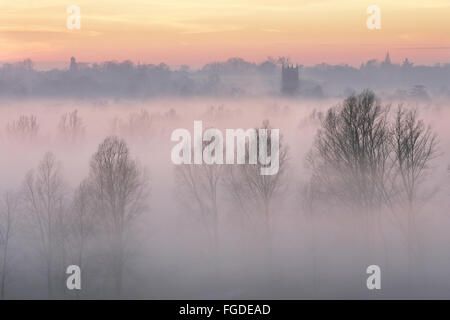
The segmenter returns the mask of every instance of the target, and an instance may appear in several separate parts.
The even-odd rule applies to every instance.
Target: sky
[[[305,65],[311,65],[323,62],[336,64],[347,63],[356,66],[372,58],[383,59],[388,50],[394,63],[401,62],[406,56],[415,63],[430,64],[450,62],[450,0],[296,0],[71,0],[0,0],[0,62],[19,61],[30,57],[36,64],[67,63],[73,55],[78,61],[89,62],[113,60],[131,60],[135,62],[150,63],[164,62],[170,65],[188,64],[194,66],[235,57],[260,62],[269,57],[289,56],[293,62]],[[381,30],[370,30],[366,27],[367,7],[375,4],[381,8]],[[65,25],[69,15],[66,11],[70,5],[78,5],[81,11],[81,29],[69,30]]]

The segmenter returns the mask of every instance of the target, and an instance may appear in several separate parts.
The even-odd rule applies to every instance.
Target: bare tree
[[[408,248],[409,265],[412,265],[413,253],[416,248],[414,239],[418,239],[413,234],[417,234],[416,225],[417,212],[415,206],[419,197],[418,191],[420,186],[428,176],[429,172],[429,162],[437,156],[437,137],[432,131],[430,127],[426,127],[422,120],[417,120],[417,110],[406,110],[400,106],[397,111],[395,121],[393,128],[393,148],[395,156],[395,165],[396,173],[399,179],[400,194],[405,196],[407,207],[407,218],[406,229]]]
[[[388,119],[389,107],[380,105],[373,92],[367,90],[358,95],[351,95],[338,107],[329,109],[316,136],[313,148],[307,158],[307,163],[312,172],[311,182],[312,188],[315,192],[315,199],[335,205],[340,204],[348,207],[356,213],[362,213],[366,228],[369,245],[372,241],[375,226],[380,224],[378,210],[385,202],[389,183],[388,177],[392,167],[389,161],[391,152],[390,144],[391,134]]]
[[[82,118],[78,114],[78,109],[73,111],[62,115],[60,121],[58,125],[59,132],[62,138],[66,141],[70,143],[74,143],[83,138],[85,133],[85,129]]]
[[[146,208],[148,193],[148,178],[145,172],[131,156],[129,149],[125,141],[115,136],[109,136],[99,146],[97,151],[93,156],[90,163],[90,170],[88,180],[90,187],[90,194],[92,198],[94,209],[99,216],[108,238],[111,250],[112,266],[115,288],[118,295],[122,293],[126,249],[125,244],[125,237],[132,223]]]
[[[97,223],[101,221],[96,214],[91,194],[91,187],[88,180],[83,180],[74,192],[70,206],[67,224],[68,224],[68,240],[71,251],[71,258],[83,271],[83,279],[88,279],[88,268],[91,264],[91,257],[89,254],[89,249],[93,239],[98,235]],[[89,285],[89,282],[85,281],[84,289],[83,292],[86,292],[86,284]],[[77,297],[80,297],[81,292],[77,290]]]
[[[266,167],[259,162],[255,164],[249,164],[249,145],[246,146],[246,164],[240,165],[230,165],[224,179],[224,183],[233,201],[237,206],[242,214],[248,217],[256,216],[262,220],[269,243],[270,241],[270,229],[271,209],[272,201],[279,193],[284,185],[285,171],[287,166],[288,154],[287,146],[283,143],[281,138],[279,149],[279,169],[277,173],[273,175],[261,175],[261,168]],[[268,134],[267,145],[267,150],[271,150],[272,138],[271,127],[268,121],[264,121],[261,129],[266,129]],[[256,142],[258,153],[259,155],[259,134]]]
[[[87,179],[82,181],[74,191],[68,211],[67,220],[67,232],[66,236],[68,244],[70,257],[68,258],[75,263],[83,272],[84,283],[82,291],[76,290],[76,297],[80,298],[81,294],[88,292],[87,289],[92,282],[89,278],[89,268],[94,266],[94,261],[92,258],[98,254],[98,251],[91,251],[96,245],[93,240],[99,240],[99,229],[96,225],[101,221],[95,211],[91,195],[91,187]]]
[[[400,177],[400,182],[405,195],[408,206],[412,209],[415,201],[417,200],[419,186],[426,178],[429,172],[429,164],[437,155],[437,136],[432,131],[430,127],[426,127],[423,121],[417,119],[417,110],[409,110],[399,107],[397,111],[394,128],[394,137],[393,141],[394,147],[396,169]]]
[[[25,115],[21,115],[18,120],[12,122],[7,124],[7,132],[10,137],[14,139],[19,139],[28,141],[33,139],[37,136],[39,129],[39,125],[36,116],[32,115],[27,116]]]
[[[84,180],[75,191],[73,196],[71,208],[71,214],[69,220],[69,230],[72,242],[73,242],[76,249],[76,257],[77,265],[83,269],[86,245],[89,238],[93,236],[95,231],[95,213],[92,206],[92,199],[90,195],[90,188],[88,181]]]
[[[18,199],[15,193],[8,191],[4,193],[0,209],[0,248],[2,248],[1,256],[0,283],[0,300],[5,298],[8,268],[9,268],[9,251],[10,239],[13,233],[13,226],[18,206]]]
[[[184,164],[176,167],[175,171],[176,181],[181,194],[189,201],[186,202],[193,206],[193,210],[199,213],[204,225],[211,231],[214,247],[217,250],[219,240],[218,231],[219,225],[218,214],[218,194],[219,182],[223,174],[223,165],[217,164]]]
[[[40,255],[44,258],[46,274],[48,295],[52,297],[54,293],[56,276],[64,277],[66,234],[65,199],[65,184],[63,180],[59,164],[52,153],[46,153],[43,159],[35,172],[31,171],[26,175],[23,187],[23,193],[25,209],[29,215],[31,224],[30,229],[30,233],[34,236],[34,240],[38,245]]]
[[[313,286],[314,290],[317,290],[318,281],[317,266],[317,239],[316,232],[317,228],[316,217],[314,210],[314,205],[316,201],[315,197],[317,193],[314,189],[314,185],[306,182],[301,185],[300,190],[300,204],[306,220],[309,224],[310,248],[311,249],[312,275],[311,279]]]

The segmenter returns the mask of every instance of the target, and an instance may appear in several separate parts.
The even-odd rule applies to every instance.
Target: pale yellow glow
[[[370,58],[381,58],[388,49],[395,62],[405,57],[421,63],[450,62],[450,0],[384,0],[374,1],[352,0],[221,0],[58,0],[0,0],[0,61],[11,61],[31,58],[35,61],[64,61],[75,55],[80,61],[129,60],[153,63],[166,62],[170,64],[192,64],[197,65],[236,56],[259,61],[269,56],[289,56],[298,63],[308,64],[324,62],[357,64]],[[366,29],[366,8],[374,3],[381,8],[382,28],[376,32]],[[81,9],[81,30],[66,30],[66,7],[77,4]]]

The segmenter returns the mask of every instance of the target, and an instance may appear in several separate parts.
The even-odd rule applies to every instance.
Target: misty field
[[[0,273],[1,298],[81,298],[222,299],[377,298],[450,298],[450,215],[450,160],[446,151],[450,148],[450,101],[407,102],[398,110],[399,101],[360,101],[361,96],[354,96],[355,101],[331,99],[314,100],[273,97],[228,99],[212,98],[118,100],[44,100],[28,99],[2,100],[0,107]],[[267,120],[271,127],[280,129],[283,154],[278,175],[265,179],[253,175],[250,165],[173,165],[170,156],[175,143],[170,140],[173,129],[184,128],[192,132],[194,120],[202,120],[205,128],[259,128]],[[366,289],[366,267],[372,264],[381,266],[383,291],[374,293]],[[82,291],[73,292],[66,290],[66,266],[79,265],[82,271]],[[356,139],[352,134],[367,134],[367,140]],[[368,107],[366,114],[359,114],[361,105]]]

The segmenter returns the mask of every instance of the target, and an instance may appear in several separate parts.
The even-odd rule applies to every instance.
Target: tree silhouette
[[[30,231],[41,255],[45,262],[48,295],[52,298],[55,288],[55,281],[56,274],[62,277],[64,275],[66,236],[67,236],[65,211],[66,207],[65,199],[66,187],[62,177],[60,166],[52,153],[46,153],[43,159],[40,163],[36,171],[31,171],[26,175],[23,187],[23,194],[25,209],[30,219]]]
[[[219,241],[219,237],[218,233],[219,223],[218,196],[219,184],[224,172],[224,165],[216,164],[180,164],[175,169],[176,182],[181,195],[186,199],[191,209],[200,214],[200,217],[211,236],[214,247],[217,251]]]
[[[145,172],[131,156],[129,149],[125,141],[115,136],[109,136],[99,146],[97,152],[92,156],[88,180],[90,193],[93,207],[101,222],[102,227],[107,234],[110,247],[112,269],[116,293],[120,296],[123,288],[124,269],[126,254],[126,237],[133,221],[146,210],[148,193],[148,178]]]
[[[283,142],[280,136],[279,149],[279,169],[277,173],[273,175],[261,175],[261,169],[266,166],[259,162],[255,164],[249,164],[249,144],[246,145],[246,163],[241,165],[230,165],[224,179],[224,183],[233,202],[240,212],[245,216],[250,217],[250,219],[255,218],[263,224],[265,234],[270,245],[271,232],[270,228],[272,212],[272,203],[275,196],[279,195],[285,182],[285,171],[287,166],[288,154],[287,146]],[[271,150],[272,136],[270,123],[266,119],[260,129],[266,129],[268,134],[267,145],[267,150]],[[259,136],[258,134],[256,144],[259,155]]]
[[[0,271],[0,299],[4,299],[6,294],[6,289],[7,277],[9,265],[9,253],[10,239],[12,236],[14,231],[13,226],[17,213],[18,205],[18,198],[16,194],[12,191],[8,191],[3,194],[3,198],[0,204],[0,246],[1,250]]]
[[[329,109],[316,136],[313,148],[307,159],[309,165],[312,170],[312,184],[317,196],[323,195],[322,200],[336,201],[353,208],[359,209],[371,209],[379,207],[384,196],[387,174],[389,170],[390,140],[390,130],[387,118],[389,107],[383,106],[378,102],[373,92],[365,91],[358,95],[351,95],[339,107]]]
[[[393,128],[393,152],[395,156],[395,167],[398,180],[398,191],[405,201],[407,206],[407,220],[405,229],[407,238],[409,266],[411,266],[414,253],[418,245],[414,245],[417,231],[416,221],[417,215],[416,205],[418,200],[425,199],[419,195],[419,188],[429,174],[429,162],[437,156],[437,137],[432,131],[430,127],[426,127],[422,120],[417,120],[417,110],[406,110],[400,106],[397,111],[395,121]]]

